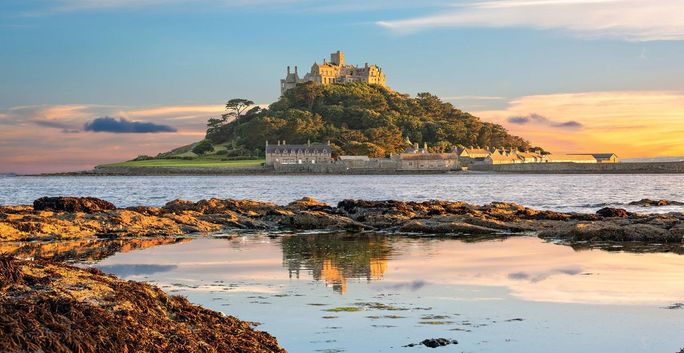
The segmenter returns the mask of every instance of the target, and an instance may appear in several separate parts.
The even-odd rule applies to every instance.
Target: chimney
[[[265,145],[266,146],[270,145],[269,144],[268,140],[266,140]]]
[[[307,146],[310,146],[311,145],[310,140],[309,138],[307,141]]]
[[[282,145],[281,144],[281,142],[279,139],[278,141],[278,146]]]
[[[282,143],[284,145],[286,145],[286,140],[283,140]]]
[[[290,66],[287,66],[287,75],[290,75],[291,71],[290,70]]]
[[[423,145],[424,152],[427,152],[428,147],[427,146],[427,142],[424,142],[424,147]]]

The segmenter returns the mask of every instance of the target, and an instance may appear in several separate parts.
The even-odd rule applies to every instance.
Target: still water
[[[458,340],[458,345],[437,349],[447,352],[678,352],[684,345],[684,309],[677,309],[676,303],[684,302],[684,256],[668,253],[636,253],[581,250],[546,242],[534,237],[519,237],[482,241],[465,241],[453,238],[418,238],[364,234],[228,235],[196,239],[122,253],[88,264],[128,279],[152,282],[170,293],[187,296],[192,302],[247,320],[261,323],[260,329],[271,332],[289,352],[369,352],[424,351],[430,348],[402,346],[429,338],[441,337]]]
[[[13,252],[25,256],[67,260],[80,255],[84,266],[94,266],[128,279],[153,282],[172,294],[180,294],[205,307],[263,324],[258,327],[271,333],[291,352],[409,352],[430,350],[424,347],[403,347],[427,338],[441,337],[458,340],[458,345],[437,349],[446,352],[679,352],[684,346],[684,303],[684,278],[684,256],[673,253],[638,253],[585,249],[545,242],[532,236],[482,241],[429,237],[417,238],[362,234],[227,234],[223,236],[186,239],[110,241],[106,247],[92,239],[40,244],[0,244],[0,252]],[[524,175],[454,174],[419,176],[188,176],[158,177],[0,177],[0,204],[29,204],[38,197],[63,195],[92,196],[110,200],[120,207],[163,204],[173,199],[248,198],[284,204],[307,195],[332,204],[347,198],[413,200],[446,199],[482,204],[494,201],[509,201],[540,209],[591,212],[608,205],[644,212],[684,211],[682,206],[651,208],[628,206],[629,202],[646,198],[684,201],[684,175]]]
[[[310,176],[185,176],[151,177],[0,177],[0,204],[30,204],[38,197],[67,195],[99,197],[110,201],[121,207],[141,205],[158,206],[177,198],[195,201],[212,197],[225,198],[247,198],[284,204],[305,196],[311,196],[333,205],[346,198],[415,200],[444,199],[481,204],[497,201],[512,201],[534,208],[567,211],[593,212],[602,207],[609,206],[623,207],[636,211],[661,212],[684,211],[684,207],[678,206],[646,209],[624,205],[629,202],[646,198],[684,201],[684,174],[666,175],[506,175],[499,174],[443,174],[437,175]]]

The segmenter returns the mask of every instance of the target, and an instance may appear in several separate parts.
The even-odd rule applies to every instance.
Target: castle
[[[285,78],[280,80],[281,95],[288,90],[295,87],[298,83],[313,82],[324,85],[333,83],[362,82],[385,86],[385,75],[380,67],[366,63],[363,68],[353,65],[346,65],[345,62],[344,52],[338,50],[330,55],[330,63],[324,59],[322,64],[314,63],[311,68],[310,72],[305,74],[303,78],[299,77],[297,65],[294,68],[294,72],[290,71],[290,66],[287,67],[287,74]]]

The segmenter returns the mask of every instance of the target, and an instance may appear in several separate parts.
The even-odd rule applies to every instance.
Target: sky
[[[516,0],[462,1],[353,0],[341,2],[298,0],[2,0],[0,4],[0,172],[32,173],[83,170],[99,164],[130,159],[142,154],[151,155],[202,139],[207,118],[220,114],[227,99],[241,97],[266,105],[279,97],[279,81],[288,65],[298,65],[302,72],[337,50],[344,50],[348,63],[375,63],[383,67],[389,87],[404,93],[430,92],[487,121],[500,123],[513,132],[555,153],[592,152],[615,152],[621,157],[684,156],[684,6],[680,0]]]

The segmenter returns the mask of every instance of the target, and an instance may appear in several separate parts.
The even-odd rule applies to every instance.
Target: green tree
[[[254,105],[254,102],[250,100],[241,98],[230,99],[226,104],[226,112],[218,118],[210,118],[208,122],[208,129],[207,133],[210,134],[216,131],[228,123],[239,118],[245,111],[249,107]],[[255,106],[256,112],[254,113],[258,112],[259,108]]]
[[[207,140],[203,140],[194,147],[193,146],[192,152],[198,155],[202,155],[206,153],[206,152],[210,152],[214,150],[214,148],[211,142]]]
[[[450,151],[454,145],[529,148],[530,144],[523,138],[509,134],[503,126],[482,121],[477,117],[461,110],[429,93],[421,93],[415,97],[393,91],[385,87],[360,83],[351,83],[323,85],[307,82],[289,90],[277,101],[271,104],[268,109],[248,108],[253,102],[242,99],[235,99],[228,102],[227,107],[228,113],[210,120],[206,138],[214,143],[230,143],[237,149],[263,152],[265,141],[275,142],[279,140],[286,140],[291,143],[320,142],[331,141],[335,154],[365,154],[377,157],[401,151],[406,147],[406,138],[421,144],[427,143],[432,151]]]

